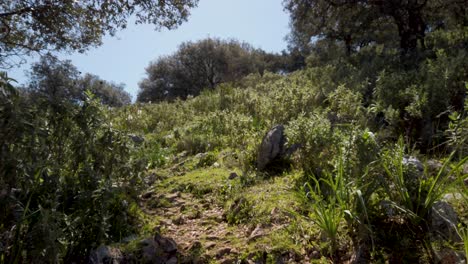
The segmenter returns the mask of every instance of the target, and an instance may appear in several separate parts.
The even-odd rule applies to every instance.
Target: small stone
[[[444,195],[443,200],[448,201],[455,201],[463,199],[463,195],[460,193],[448,193]]]
[[[233,172],[231,172],[228,178],[230,180],[232,180],[238,177],[237,173]]]
[[[145,199],[149,199],[155,192],[153,191],[149,191],[141,195],[141,198]]]
[[[220,264],[233,264],[236,262],[234,260],[230,259],[224,259],[220,261]]]
[[[218,251],[216,254],[216,256],[218,259],[221,258],[226,255],[230,253],[231,252],[231,248],[225,247],[227,248],[223,248],[219,250]]]
[[[166,261],[165,263],[168,264],[177,264],[179,263],[177,257],[173,256],[173,257]]]
[[[206,158],[205,157],[209,154],[207,153],[199,153],[195,155],[195,158],[200,159]]]
[[[436,259],[436,263],[443,264],[464,264],[465,262],[465,258],[463,254],[455,251],[452,249],[445,248],[438,252],[435,252]]]
[[[179,216],[172,220],[172,222],[176,225],[181,225],[185,223],[185,218],[184,220],[183,216]]]
[[[95,250],[91,252],[90,261],[90,263],[94,264],[113,263],[120,263],[121,260],[122,262],[123,257],[122,253],[119,249],[101,245]]]
[[[220,166],[221,165],[217,162],[215,162],[212,166],[215,168],[219,168]]]
[[[207,249],[211,249],[215,247],[216,245],[216,243],[214,242],[208,242],[207,244],[206,242],[205,248]]]
[[[464,179],[464,183],[467,188],[468,186],[468,177]]]
[[[144,142],[144,138],[140,136],[133,134],[128,135],[129,137],[134,143],[139,144],[143,143]]]
[[[424,167],[422,163],[415,157],[411,156],[407,158],[405,157],[404,156],[402,163],[407,166],[415,168],[418,172],[422,173],[424,171]]]
[[[251,241],[263,236],[264,236],[264,231],[261,225],[257,225],[256,227],[251,233],[249,237],[249,241]]]

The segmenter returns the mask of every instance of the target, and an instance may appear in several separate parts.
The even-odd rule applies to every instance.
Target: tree
[[[119,85],[100,79],[97,75],[86,74],[81,78],[81,73],[69,60],[61,61],[49,54],[40,58],[40,61],[32,65],[29,75],[30,79],[26,89],[31,96],[32,101],[37,97],[46,98],[51,104],[59,104],[63,102],[79,103],[83,103],[85,96],[85,91],[89,90],[105,105],[116,107],[122,106],[131,103],[130,95],[125,91],[123,83]]]
[[[68,60],[62,61],[49,54],[40,58],[42,59],[32,65],[29,74],[29,83],[26,88],[31,94],[33,99],[38,96],[47,98],[49,102],[57,103],[64,100],[72,102],[78,102],[83,100],[83,89],[78,84],[78,80],[80,77],[80,73],[76,67]]]
[[[140,91],[138,95],[137,101],[141,102],[156,101],[179,98],[185,99],[190,95],[196,96],[204,89],[213,89],[222,82],[234,82],[247,75],[256,72],[262,75],[264,71],[281,71],[284,67],[284,56],[280,55],[267,53],[261,50],[255,49],[247,43],[238,42],[234,40],[226,41],[208,38],[197,42],[188,42],[182,43],[176,53],[170,56],[164,56],[151,63],[146,69],[147,77],[140,82]]]
[[[401,49],[402,54],[407,54],[415,51],[418,47],[425,48],[425,37],[428,31],[432,31],[441,26],[447,27],[457,25],[467,26],[468,0],[450,0],[446,1],[438,0],[320,0],[284,0],[285,9],[290,11],[292,31],[290,39],[297,46],[305,46],[310,44],[313,38],[323,38],[341,42],[345,44],[348,54],[355,49],[374,43],[384,43],[390,46],[395,46]],[[392,39],[398,39],[397,43]]]
[[[188,18],[190,8],[196,6],[198,0],[141,0],[137,1],[125,0],[108,1],[104,0],[61,0],[11,0],[0,2],[0,67],[12,66],[7,60],[13,56],[28,54],[32,52],[40,52],[46,50],[71,51],[85,51],[90,47],[100,45],[102,36],[106,34],[114,35],[117,30],[125,28],[130,17],[135,17],[135,23],[153,23],[157,28],[164,27],[171,29],[176,27]]]
[[[100,79],[98,76],[91,74],[87,73],[84,77],[80,78],[78,82],[82,90],[90,90],[96,97],[100,99],[103,104],[114,107],[118,107],[130,104],[131,100],[130,94],[124,90],[124,84],[117,84]]]

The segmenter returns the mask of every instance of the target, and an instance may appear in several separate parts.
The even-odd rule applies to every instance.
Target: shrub
[[[127,210],[127,205],[135,194],[134,187],[139,181],[138,172],[141,168],[131,158],[131,145],[126,134],[116,130],[108,120],[104,109],[88,92],[84,104],[77,104],[67,101],[49,101],[35,98],[35,104],[16,92],[6,75],[2,75],[0,86],[0,119],[3,124],[0,128],[0,169],[1,203],[7,211],[14,208],[15,213],[0,214],[0,235],[5,238],[1,259],[9,263],[28,262],[68,262],[85,260],[91,249],[104,242],[117,241],[132,231],[131,223],[135,220]]]

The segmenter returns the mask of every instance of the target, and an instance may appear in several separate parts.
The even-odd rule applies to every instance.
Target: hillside
[[[221,0],[203,6],[201,30],[188,25],[178,43],[170,42],[166,32],[135,31],[129,24],[150,24],[157,30],[173,30],[186,21],[200,0],[126,1],[81,0],[12,0],[0,2],[0,264],[36,263],[113,264],[123,263],[189,264],[270,263],[408,263],[467,264],[468,256],[468,0],[389,0],[383,1],[303,0],[229,1],[230,8],[222,7]],[[285,50],[265,50],[227,35],[199,38],[195,31],[211,36],[209,25],[229,35],[239,26],[255,45],[278,44],[268,35],[279,35],[278,7],[289,15],[289,33],[284,39]],[[93,64],[78,69],[67,56],[74,52],[84,53]],[[10,78],[21,64],[30,65],[23,81]],[[108,38],[127,28],[120,44]],[[85,53],[103,44],[112,52]],[[138,77],[133,62],[141,62],[137,57],[146,59]],[[262,28],[268,38],[258,42],[255,28]],[[86,71],[94,69],[112,80],[107,80]],[[171,54],[154,55],[155,50],[174,50]],[[138,93],[132,102],[131,88],[139,87]],[[115,49],[123,43],[132,43],[121,51]],[[131,79],[136,87],[124,87]],[[242,19],[249,13],[256,20]]]
[[[113,121],[120,127],[144,138],[139,155],[147,160],[146,184],[139,199],[139,206],[147,235],[154,235],[154,231],[176,242],[178,259],[184,263],[302,263],[363,263],[367,261],[416,262],[421,263],[445,261],[452,258],[462,260],[464,226],[466,222],[467,174],[466,158],[459,159],[456,154],[444,156],[423,155],[410,146],[391,137],[390,126],[374,127],[369,122],[373,114],[362,107],[359,95],[343,87],[327,94],[320,93],[318,74],[312,69],[285,76],[270,74],[263,76],[251,76],[236,85],[225,85],[186,101],[129,106],[114,114]],[[285,149],[292,146],[299,146],[287,155],[272,157],[262,169],[258,169],[262,139]],[[284,139],[275,139],[273,127],[279,124],[284,125]],[[150,249],[133,245],[129,251],[144,253]]]

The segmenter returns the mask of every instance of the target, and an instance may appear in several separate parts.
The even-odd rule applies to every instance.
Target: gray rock
[[[442,169],[443,165],[443,163],[438,160],[433,159],[426,161],[426,166],[428,170],[430,173],[435,175],[436,174]]]
[[[265,235],[265,232],[262,226],[260,224],[256,226],[256,227],[251,233],[249,237],[249,241],[252,241],[257,239]]]
[[[420,160],[415,157],[411,156],[409,157],[404,157],[402,163],[403,161],[403,164],[411,168],[416,169],[417,172],[422,173],[423,173],[424,169],[424,167]]]
[[[95,250],[91,252],[90,259],[90,263],[93,264],[118,264],[122,262],[123,260],[123,255],[121,251],[119,249],[110,247],[103,245],[101,245]]]
[[[429,218],[429,224],[430,232],[433,236],[433,238],[438,239],[448,240],[456,242],[460,242],[461,238],[457,231],[458,216],[450,204],[444,201],[437,201],[433,206],[430,211]]]
[[[143,143],[144,142],[144,138],[140,136],[134,134],[130,134],[128,135],[129,137],[134,143],[139,144]]]
[[[452,249],[446,248],[443,249],[435,252],[436,263],[441,264],[466,264],[465,258],[464,254],[457,252]]]
[[[280,156],[284,151],[284,145],[286,141],[284,134],[284,125],[277,125],[267,133],[264,137],[260,146],[259,151],[257,157],[257,168],[260,170],[264,170],[267,165],[272,161]]]
[[[159,264],[174,263],[178,263],[177,252],[177,245],[173,239],[161,236],[158,230],[153,238],[148,238],[143,240],[139,243],[141,250],[141,254],[143,263],[154,263]]]
[[[171,238],[164,237],[159,234],[156,234],[154,238],[154,240],[164,252],[169,254],[176,253],[177,251],[177,245],[173,239]]]
[[[208,153],[199,153],[195,155],[195,158],[198,159],[202,159],[208,156]]]
[[[443,198],[444,201],[455,201],[463,199],[463,195],[460,193],[448,193],[444,195]]]

